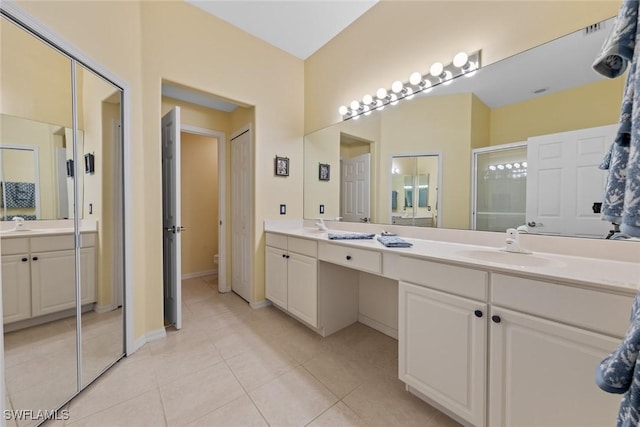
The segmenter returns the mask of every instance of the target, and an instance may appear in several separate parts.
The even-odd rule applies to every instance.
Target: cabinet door
[[[620,344],[620,340],[581,329],[503,309],[493,307],[492,312],[490,350],[489,425],[493,427],[509,426],[528,427],[564,427],[568,426],[595,427],[614,425],[622,396],[605,393],[595,385],[595,368],[601,360]]]
[[[485,422],[485,396],[487,336],[486,304],[444,293],[404,282],[399,283],[399,378],[404,382],[435,402],[443,406],[475,426],[483,426]]]
[[[2,256],[2,293],[3,315],[3,322],[8,323],[29,318],[31,315],[31,293],[30,276],[29,259],[26,253],[21,255],[12,255]]]
[[[81,249],[81,304],[87,304],[96,302],[97,298],[96,291],[96,277],[97,273],[96,268],[96,249],[93,247]]]
[[[63,251],[32,253],[31,258],[32,300],[32,313],[34,317],[76,307],[75,276],[75,250],[65,250]]]
[[[288,310],[293,314],[312,326],[317,328],[318,322],[317,309],[318,305],[317,282],[317,260],[314,258],[290,252],[288,260]]]
[[[265,295],[268,300],[286,310],[287,308],[287,264],[286,251],[273,247],[267,246],[265,253]]]

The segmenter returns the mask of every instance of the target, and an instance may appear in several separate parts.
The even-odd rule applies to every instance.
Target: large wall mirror
[[[125,351],[123,300],[124,288],[123,211],[122,89],[59,48],[28,30],[6,10],[2,8],[1,31],[0,190],[0,242],[2,246],[2,293],[6,411],[25,411],[33,415],[13,420],[18,425],[37,425],[44,421],[44,414],[59,408],[123,356]],[[21,218],[22,226],[17,228],[16,217]]]
[[[355,119],[350,119],[306,135],[304,143],[305,154],[304,217],[308,219],[323,217],[327,219],[344,218],[344,179],[337,175],[329,181],[320,181],[317,176],[317,164],[328,164],[339,170],[338,166],[353,157],[367,155],[370,159],[370,172],[366,176],[370,215],[360,215],[375,223],[498,231],[527,223],[532,233],[603,238],[613,226],[600,220],[593,203],[601,202],[606,173],[597,167],[613,140],[610,131],[618,121],[625,78],[606,79],[592,70],[592,65],[614,21],[610,19],[482,68],[472,76],[459,76],[451,84],[435,86],[431,91]],[[551,151],[527,149],[546,145],[544,138],[563,140],[555,149],[567,153],[564,159],[556,159],[556,176],[578,174],[581,180],[568,189],[549,184],[549,175],[540,172],[549,170],[542,160]],[[430,158],[438,159],[437,164],[420,172],[405,159]],[[589,161],[578,166],[571,156],[578,152],[589,152]],[[524,147],[511,161],[514,146]],[[556,203],[557,199],[568,199],[570,206]],[[570,212],[571,218],[555,219]],[[319,205],[324,206],[324,214],[320,214]],[[572,227],[571,223],[581,223],[581,227]],[[412,172],[402,172],[411,166]],[[410,186],[410,195],[404,190]]]

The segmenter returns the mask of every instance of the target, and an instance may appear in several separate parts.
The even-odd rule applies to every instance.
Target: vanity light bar
[[[339,107],[338,111],[343,120],[358,119],[360,115],[367,115],[376,110],[381,110],[388,105],[396,105],[400,100],[413,98],[415,94],[422,92],[428,93],[432,88],[441,84],[446,85],[451,83],[455,78],[464,75],[470,78],[480,67],[480,50],[469,54],[462,52],[458,53],[450,64],[444,65],[438,62],[434,63],[426,74],[415,72],[410,75],[408,82],[394,81],[390,90],[383,88],[377,89],[375,98],[368,94],[363,96],[362,101],[353,100],[350,104]]]

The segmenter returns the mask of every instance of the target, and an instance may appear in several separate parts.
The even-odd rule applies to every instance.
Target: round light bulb
[[[368,115],[367,116],[371,114],[371,110],[369,106],[367,105],[366,105],[363,107],[364,115]]]
[[[396,105],[398,102],[398,98],[395,94],[391,94],[390,97],[390,105]]]
[[[453,80],[452,79],[453,76],[451,72],[449,71],[444,71],[444,77],[442,77],[443,84],[446,85],[450,84]]]
[[[431,81],[425,79],[423,87],[423,91],[428,93],[429,92],[432,90],[432,85]]]
[[[351,118],[354,120],[358,120],[360,116],[359,115],[355,115]]]
[[[522,162],[522,167],[527,168],[528,165],[526,161],[524,162]]]
[[[348,109],[347,107],[343,105],[344,106],[340,106],[338,111],[340,115],[344,116],[345,115],[348,113]]]
[[[415,72],[410,75],[409,80],[410,84],[414,85],[415,86],[419,85],[422,81],[422,76],[419,72]]]
[[[410,88],[408,87],[404,90],[406,91],[405,96],[405,98],[409,100],[413,98],[414,96],[413,90]]]
[[[353,100],[350,104],[351,109],[355,111],[357,111],[360,107],[359,101]]]
[[[383,110],[384,108],[384,104],[380,99],[376,100],[376,107],[374,107],[378,110]]]
[[[436,77],[438,77],[443,73],[444,69],[444,67],[442,63],[438,62],[435,62],[430,68],[430,74]]]
[[[387,90],[384,88],[379,88],[376,93],[376,96],[380,99],[385,99],[387,96]]]
[[[372,95],[366,94],[362,99],[363,104],[368,105],[370,105],[373,101]]]
[[[403,87],[403,83],[400,81],[394,81],[391,88],[393,92],[398,93],[399,93],[402,91]]]
[[[456,67],[461,68],[465,66],[467,64],[468,60],[468,56],[465,52],[461,52],[457,54],[456,54],[453,59],[453,65]]]

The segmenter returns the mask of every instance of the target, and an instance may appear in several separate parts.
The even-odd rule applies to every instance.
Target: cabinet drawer
[[[35,237],[31,238],[31,252],[43,252],[63,250],[74,249],[74,234],[70,234],[66,235],[61,235],[49,236]]]
[[[406,281],[412,283],[479,300],[486,301],[488,297],[488,273],[472,269],[447,265],[409,257],[399,257],[396,271],[400,280]]]
[[[297,253],[309,256],[315,258],[317,257],[317,242],[312,240],[305,239],[292,237],[288,237],[288,251]]]
[[[29,238],[4,238],[0,240],[1,246],[1,255],[7,255],[24,254],[29,252]]]
[[[318,258],[321,260],[376,274],[381,274],[381,253],[376,251],[369,250],[337,245],[321,242],[318,248]]]
[[[266,233],[266,245],[268,246],[275,247],[280,249],[287,250],[287,236],[283,235],[270,233]]]
[[[539,281],[499,274],[493,274],[491,279],[492,295],[492,303],[508,308],[512,308],[516,310],[619,337],[624,336],[629,324],[629,317],[634,296],[629,296],[614,294],[559,284]]]

